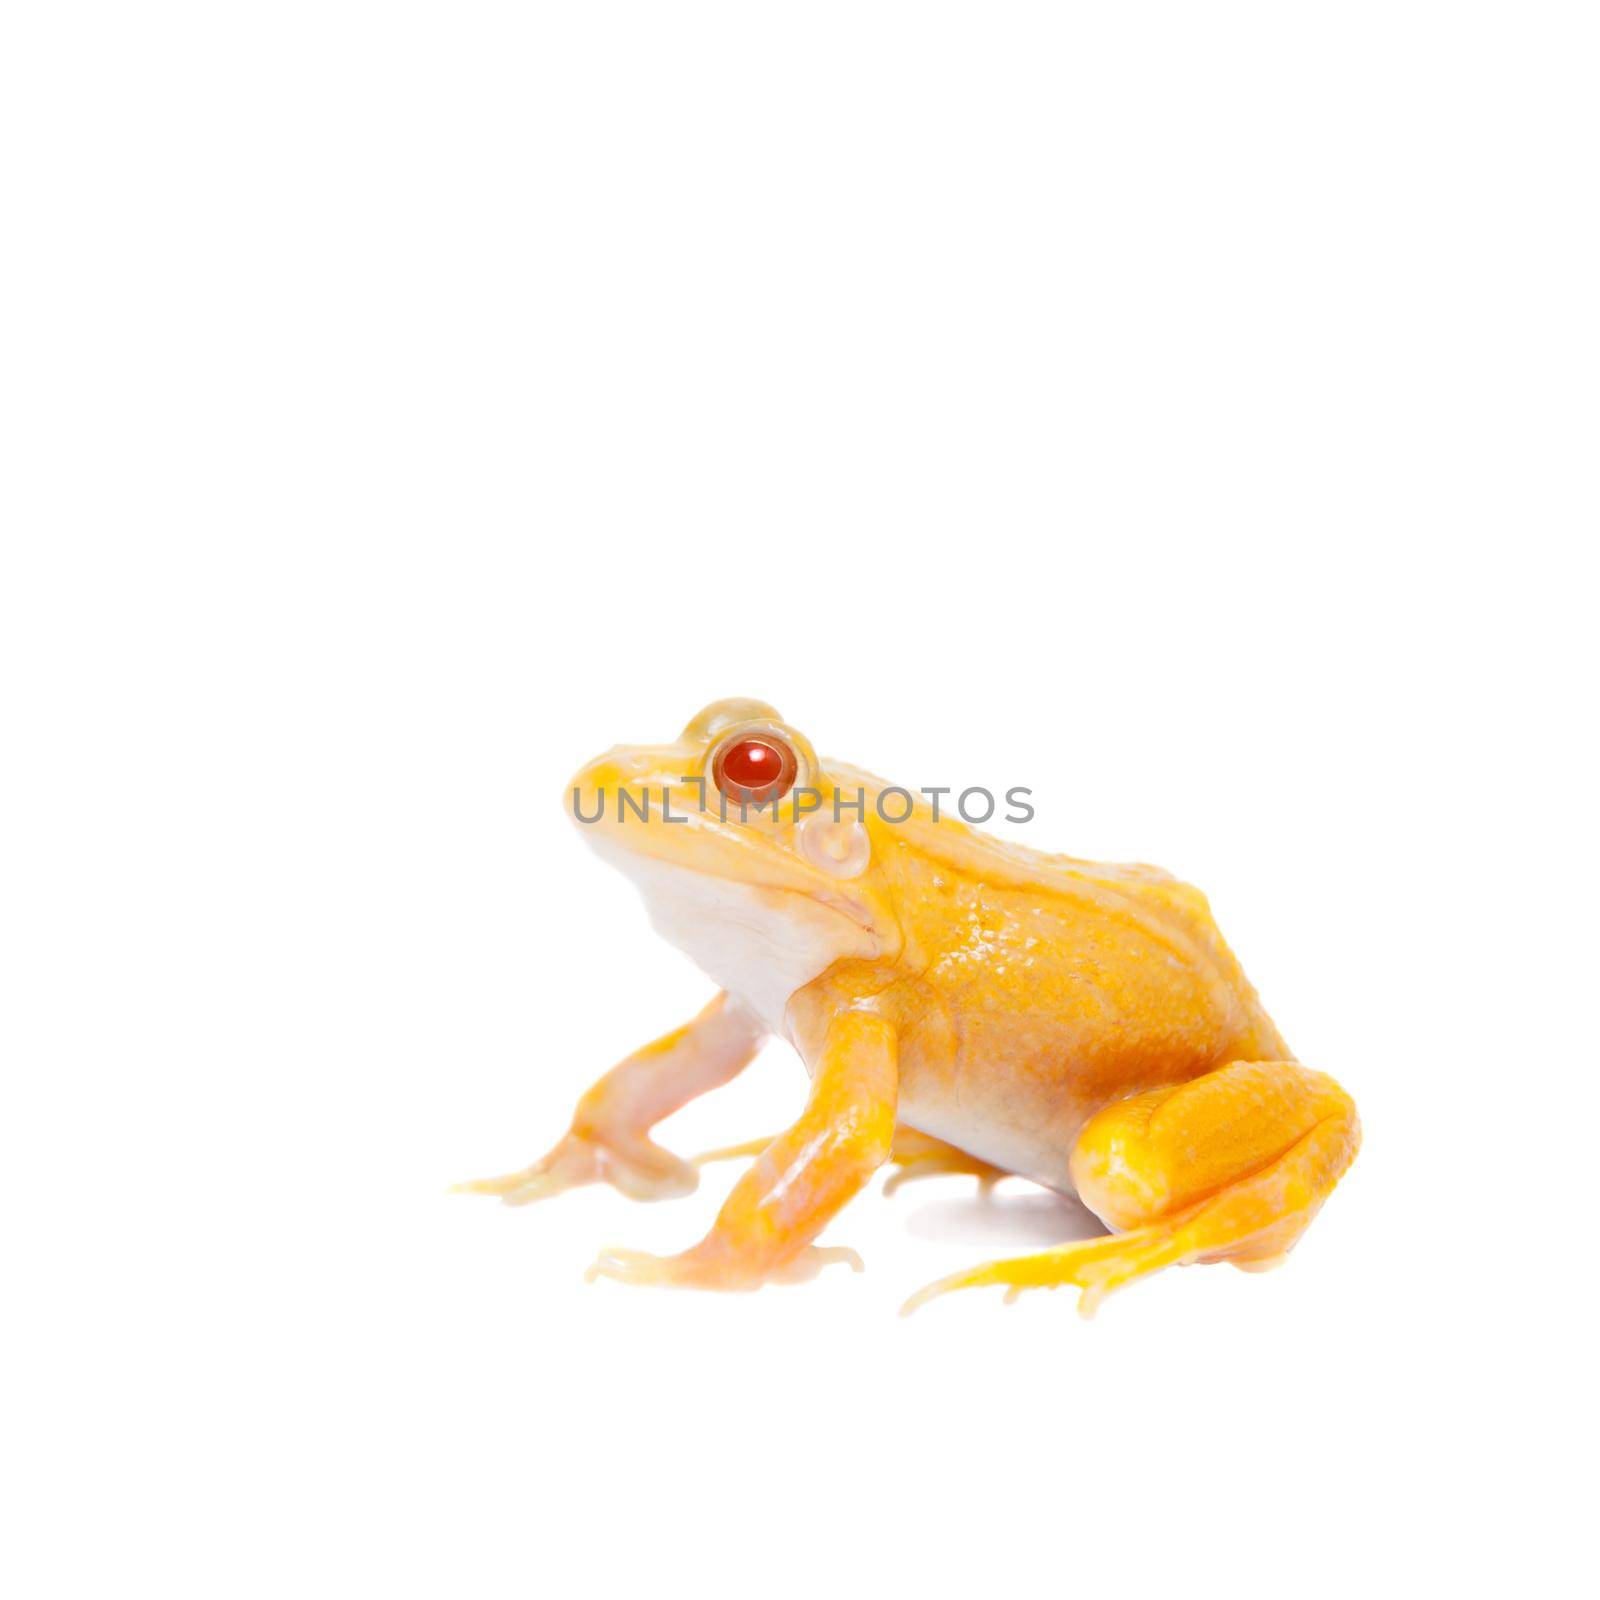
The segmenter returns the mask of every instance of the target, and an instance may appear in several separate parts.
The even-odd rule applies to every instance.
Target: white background
[[[71,5],[9,5],[0,32],[2,531],[0,597],[5,1589],[18,1596],[918,1593],[1312,1594],[1479,1583],[1566,1595],[1592,1580],[1594,1007],[1597,41],[1593,7],[1527,5]],[[1074,1207],[1011,1184],[985,1209],[963,1178],[862,1195],[825,1236],[861,1249],[868,1272],[736,1298],[582,1284],[600,1245],[674,1249],[700,1236],[735,1170],[665,1207],[590,1190],[523,1213],[444,1193],[547,1148],[591,1078],[711,993],[561,817],[564,777],[611,742],[668,739],[705,700],[764,696],[829,753],[911,784],[1031,785],[1030,846],[1160,863],[1199,883],[1295,1050],[1356,1094],[1367,1148],[1283,1272],[1172,1271],[1080,1322],[1067,1295],[952,1297],[901,1323],[899,1299],[941,1271],[1071,1233]],[[780,1128],[803,1100],[802,1069],[776,1044],[741,1081],[663,1129],[682,1153]]]

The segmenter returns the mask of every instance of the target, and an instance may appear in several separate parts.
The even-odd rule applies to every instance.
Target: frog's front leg
[[[698,1180],[696,1168],[653,1142],[647,1135],[655,1124],[698,1096],[731,1080],[756,1054],[766,1034],[759,1021],[724,992],[711,1001],[693,1021],[643,1047],[606,1073],[579,1101],[568,1134],[540,1160],[517,1172],[457,1186],[461,1192],[497,1195],[510,1205],[526,1204],[590,1182],[606,1181],[631,1198],[645,1200],[672,1198],[693,1192]]]
[[[890,1022],[866,1011],[843,1010],[829,1021],[814,1070],[811,1094],[799,1120],[764,1150],[731,1192],[708,1236],[691,1249],[667,1259],[621,1249],[604,1251],[588,1273],[627,1282],[735,1289],[755,1288],[765,1282],[805,1279],[833,1260],[847,1260],[859,1267],[852,1251],[819,1249],[811,1241],[889,1156],[894,1137],[898,1082],[896,1031]]]

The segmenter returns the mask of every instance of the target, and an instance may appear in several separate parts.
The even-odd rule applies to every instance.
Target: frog
[[[737,1290],[810,1279],[834,1262],[862,1268],[853,1250],[817,1242],[830,1221],[885,1167],[892,1184],[918,1174],[971,1173],[987,1184],[1015,1176],[1077,1199],[1107,1231],[958,1271],[918,1291],[902,1309],[969,1287],[1073,1289],[1088,1316],[1112,1293],[1173,1265],[1226,1263],[1256,1273],[1285,1260],[1357,1154],[1362,1130],[1353,1099],[1331,1076],[1297,1062],[1221,934],[1203,893],[1160,868],[1048,854],[980,830],[931,791],[891,785],[850,764],[819,760],[809,739],[764,701],[732,697],[705,706],[671,743],[616,746],[585,764],[567,785],[563,804],[589,845],[637,886],[655,929],[705,971],[718,992],[695,1018],[624,1058],[580,1097],[565,1135],[530,1167],[460,1186],[519,1207],[597,1182],[642,1202],[689,1195],[707,1161],[751,1157],[703,1238],[674,1255],[603,1249],[587,1275],[637,1285]],[[651,1137],[663,1118],[736,1077],[774,1037],[793,1046],[810,1079],[802,1114],[783,1133],[684,1160]]]

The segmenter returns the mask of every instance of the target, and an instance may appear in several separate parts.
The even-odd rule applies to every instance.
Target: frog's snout
[[[575,823],[587,826],[617,815],[625,803],[618,797],[625,795],[638,802],[665,782],[662,752],[635,747],[616,746],[587,762],[568,781],[563,798],[564,808]]]
[[[570,819],[577,823],[585,824],[599,821],[604,813],[608,797],[614,794],[621,772],[615,751],[609,751],[586,762],[568,780],[564,793],[564,806]]]

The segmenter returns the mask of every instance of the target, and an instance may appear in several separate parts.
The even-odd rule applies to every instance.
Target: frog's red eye
[[[722,795],[737,803],[768,804],[784,795],[793,786],[798,770],[797,757],[787,743],[773,734],[764,732],[758,736],[748,736],[727,745],[716,756],[713,765],[713,778]]]

